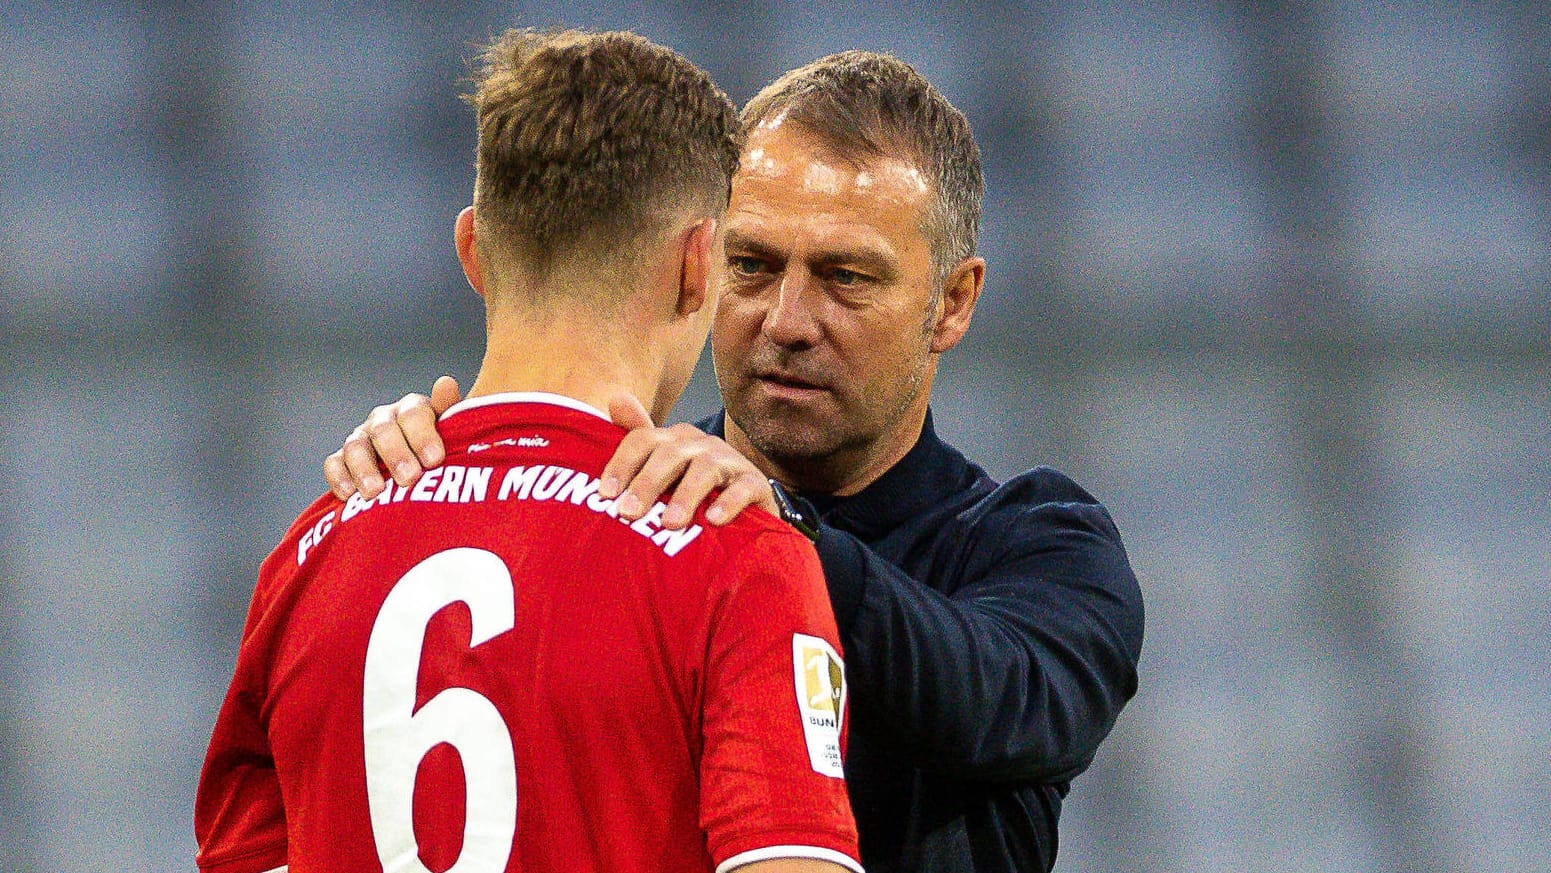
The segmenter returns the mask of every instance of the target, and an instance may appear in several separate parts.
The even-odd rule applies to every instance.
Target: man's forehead
[[[930,204],[930,189],[920,169],[911,161],[888,155],[843,156],[819,136],[796,124],[757,129],[747,142],[738,173],[733,180],[731,201],[726,217],[727,243],[739,247],[834,260],[896,258],[927,245],[922,223]]]
[[[879,192],[892,197],[923,197],[929,193],[931,182],[913,158],[903,154],[884,154],[841,149],[800,124],[764,121],[748,139],[734,181],[753,182],[778,179],[784,184],[799,184],[805,189],[817,194],[835,194]]]
[[[728,250],[780,257],[797,257],[810,261],[844,261],[876,264],[877,270],[919,249],[924,252],[928,246],[919,221],[920,209],[898,208],[867,209],[859,205],[861,198],[843,198],[788,192],[757,186],[741,195],[736,193],[726,216],[724,242]]]

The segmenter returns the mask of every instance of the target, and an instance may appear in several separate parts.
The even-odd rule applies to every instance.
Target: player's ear
[[[949,274],[944,285],[939,311],[936,316],[929,351],[936,353],[947,351],[960,341],[968,329],[974,309],[983,285],[985,266],[984,258],[972,257],[962,260]]]
[[[468,282],[475,291],[483,297],[486,293],[482,271],[478,258],[475,233],[474,206],[467,206],[459,214],[455,222],[455,245],[457,254]]]
[[[689,316],[706,304],[710,277],[712,248],[715,235],[716,221],[712,219],[702,219],[687,230],[682,237],[680,278],[676,311],[680,316]]]

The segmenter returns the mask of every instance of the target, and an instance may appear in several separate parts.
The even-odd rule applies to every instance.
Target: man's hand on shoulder
[[[445,447],[436,428],[437,418],[462,398],[457,381],[452,376],[442,376],[435,382],[430,396],[410,393],[395,403],[376,407],[362,424],[353,431],[340,449],[324,459],[324,475],[333,494],[343,500],[358,492],[367,500],[378,496],[386,485],[380,470],[387,468],[400,486],[408,486],[417,480],[425,469],[437,466],[445,460]]]
[[[695,510],[715,489],[722,491],[705,513],[711,524],[725,525],[750,505],[757,505],[779,518],[779,509],[767,477],[755,465],[722,440],[685,423],[657,428],[637,397],[623,393],[611,400],[609,412],[615,424],[630,430],[603,471],[599,492],[603,498],[619,497],[619,515],[631,519],[639,518],[670,488],[675,492],[663,515],[662,527],[681,530],[691,522]]]

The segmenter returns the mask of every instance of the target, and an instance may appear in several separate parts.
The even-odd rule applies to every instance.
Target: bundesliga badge
[[[840,743],[840,732],[846,698],[846,690],[842,662],[835,650],[828,642],[818,637],[801,634],[793,634],[793,661],[796,696],[811,764],[816,773],[843,779]]]

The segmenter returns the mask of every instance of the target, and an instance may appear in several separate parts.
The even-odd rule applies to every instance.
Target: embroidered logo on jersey
[[[840,734],[847,694],[842,661],[832,646],[822,638],[801,634],[793,634],[793,659],[796,696],[811,764],[816,773],[839,778],[843,777]]]
[[[550,441],[543,436],[535,434],[516,438],[507,438],[491,443],[474,443],[470,445],[468,451],[474,453],[485,451],[497,446],[505,446],[527,448],[544,448],[550,446]]]

